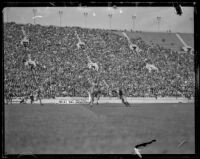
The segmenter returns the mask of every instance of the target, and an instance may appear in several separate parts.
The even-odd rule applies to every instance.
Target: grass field
[[[88,105],[65,105],[47,104],[43,106],[36,104],[27,104],[21,105],[19,104],[5,105],[5,151],[9,154],[34,153],[35,154],[131,154],[135,145],[155,139],[158,140],[157,141],[141,150],[141,154],[193,154],[195,149],[194,136],[194,104],[183,104],[132,104],[131,107],[125,107],[121,104],[105,104],[95,105],[92,108]],[[182,146],[178,147],[178,146],[184,139],[186,142]]]

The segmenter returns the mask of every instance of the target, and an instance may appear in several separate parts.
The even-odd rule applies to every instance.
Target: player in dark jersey
[[[20,104],[26,104],[27,97],[22,97],[20,101]]]
[[[91,88],[90,86],[89,95],[89,104],[92,105],[93,105],[95,92],[96,83],[93,82]]]
[[[34,96],[32,92],[30,95],[31,104],[33,104],[34,100]]]
[[[92,100],[91,98],[91,100],[93,105],[94,99],[95,97],[97,99],[97,103],[95,104],[100,104],[98,102],[102,93],[103,92],[99,89],[95,90],[91,95]]]
[[[126,99],[125,91],[124,93],[122,89],[123,88],[119,88],[118,92],[119,96],[119,97],[122,101],[122,102],[125,106],[129,106],[130,105]]]
[[[42,100],[42,92],[40,87],[37,91],[37,99],[39,99],[40,103],[40,105],[43,105]]]

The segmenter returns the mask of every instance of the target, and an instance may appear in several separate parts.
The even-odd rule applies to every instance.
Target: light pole
[[[134,15],[133,17],[132,15],[133,25],[133,30],[135,30],[136,19],[136,15]]]
[[[160,27],[161,17],[159,15],[157,18],[158,30],[159,31],[160,31]]]
[[[34,18],[33,16],[34,24],[35,26],[35,21],[36,17],[35,19],[36,15],[37,9],[33,8],[33,10]]]
[[[61,11],[59,10],[60,22],[60,28],[61,26],[61,16],[63,15],[63,11]]]
[[[110,13],[108,15],[109,19],[110,31],[111,29],[111,24],[112,14]]]
[[[83,14],[84,14],[85,20],[85,26],[87,29],[87,20],[88,12],[85,11]]]

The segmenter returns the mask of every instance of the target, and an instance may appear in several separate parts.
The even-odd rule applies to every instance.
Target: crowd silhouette
[[[123,35],[119,35],[109,30],[97,29],[86,29],[78,27],[66,27],[46,26],[27,24],[17,24],[12,22],[4,24],[4,88],[4,93],[12,92],[17,97],[27,96],[39,87],[43,87],[43,93],[45,98],[68,96],[87,97],[88,95],[87,91],[90,86],[90,79],[96,79],[100,80],[102,90],[105,90],[104,96],[112,96],[112,91],[122,86],[126,91],[128,97],[178,97],[183,96],[189,98],[194,96],[195,81],[194,64],[194,55],[187,53],[180,53],[160,46],[155,44],[148,44],[140,38],[130,39],[132,43],[142,50],[138,53],[131,49],[127,40]],[[88,67],[88,62],[95,64],[98,70]],[[35,67],[27,66],[30,60],[35,62]],[[147,65],[155,66],[156,70],[148,70]]]

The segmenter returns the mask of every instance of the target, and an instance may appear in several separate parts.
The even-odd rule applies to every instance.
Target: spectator
[[[87,91],[89,85],[88,80],[93,74],[96,78],[99,72],[100,79],[105,79],[110,88],[115,89],[120,82],[124,84],[128,96],[140,96],[144,97],[149,96],[173,96],[181,95],[187,97],[194,96],[195,81],[194,80],[194,66],[193,55],[189,54],[180,54],[155,44],[151,46],[140,38],[134,39],[130,39],[132,43],[138,46],[141,50],[138,55],[131,51],[127,39],[123,36],[106,30],[96,29],[83,29],[79,27],[63,27],[32,25],[24,25],[12,23],[4,23],[4,77],[5,91],[12,90],[14,94],[19,97],[30,94],[31,91],[36,90],[38,86],[43,86],[46,99],[55,96],[88,96]],[[36,67],[35,71],[31,71],[28,67],[25,67],[23,62],[28,60],[28,54],[30,54],[32,60],[37,62],[41,67]],[[86,69],[88,62],[87,56],[89,56],[92,62],[98,63],[99,69],[95,74],[92,69]],[[151,71],[150,73],[146,67],[147,62],[157,67],[159,71]],[[26,34],[29,41],[26,49],[20,42],[24,37]],[[83,48],[78,49],[76,45],[80,40],[85,44]],[[105,96],[112,94],[107,91],[107,86],[103,83],[102,86],[105,91]]]

